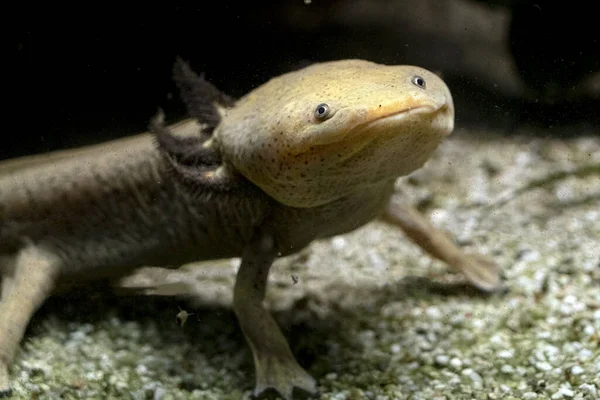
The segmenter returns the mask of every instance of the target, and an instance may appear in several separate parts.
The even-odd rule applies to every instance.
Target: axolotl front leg
[[[0,268],[2,275],[2,291],[0,301],[0,397],[5,397],[11,395],[11,389],[9,383],[8,369],[14,357],[29,321],[35,312],[51,293],[54,288],[54,284],[63,261],[51,253],[33,245],[29,245],[21,249],[14,258],[2,258],[3,264]]]
[[[284,336],[273,318],[263,305],[269,271],[278,252],[274,237],[266,228],[256,228],[256,232],[243,250],[240,267],[237,274],[234,290],[233,307],[242,330],[252,351],[255,367],[256,384],[254,390],[255,397],[271,388],[285,399],[291,400],[294,388],[302,389],[312,394],[316,392],[316,381],[296,361]],[[210,161],[217,158],[213,157],[214,148],[204,145],[196,139],[183,139],[173,136],[163,124],[163,115],[161,113],[152,121],[151,130],[155,135],[165,156],[174,173],[172,178],[180,180],[182,184],[205,188],[210,187],[212,192],[226,191],[233,195],[239,189],[248,191],[247,182],[225,165],[211,165]],[[191,161],[191,166],[185,163]]]
[[[276,256],[277,252],[273,237],[267,233],[263,232],[256,235],[245,249],[237,276],[234,292],[234,308],[243,332],[252,350],[256,374],[255,397],[269,389],[273,389],[286,399],[292,399],[293,388],[300,388],[312,394],[316,393],[316,382],[296,361],[284,337],[273,318],[263,306],[269,270]],[[499,288],[501,283],[498,266],[483,256],[466,254],[454,244],[448,236],[436,228],[423,216],[411,207],[404,206],[391,200],[384,211],[384,220],[395,225],[405,232],[407,236],[428,253],[466,276],[472,284],[482,290],[493,291]]]
[[[236,279],[233,304],[239,323],[252,351],[255,366],[256,384],[254,391],[256,397],[268,389],[275,389],[283,398],[291,400],[294,388],[300,388],[312,394],[316,393],[316,381],[298,363],[295,359],[284,336],[273,318],[263,305],[269,270],[277,254],[273,237],[267,233],[259,233],[245,248]]]
[[[448,236],[433,226],[429,220],[415,209],[391,200],[387,206],[382,216],[384,221],[398,227],[414,242],[429,254],[447,264],[456,271],[461,273],[478,289],[489,292],[495,291],[501,288],[500,269],[493,261],[481,255],[475,254],[468,254],[458,248]]]

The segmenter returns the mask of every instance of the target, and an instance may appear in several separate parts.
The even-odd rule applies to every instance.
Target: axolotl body
[[[277,324],[263,305],[269,269],[275,258],[295,253],[317,239],[352,231],[379,216],[396,225],[427,252],[464,274],[476,287],[491,291],[500,285],[496,265],[482,256],[465,254],[415,210],[391,201],[395,180],[420,168],[454,128],[454,106],[449,89],[439,76],[416,66],[387,66],[361,60],[344,60],[317,64],[276,77],[236,101],[222,93],[179,61],[174,75],[193,119],[167,128],[160,113],[152,122],[149,133],[85,148],[0,162],[0,394],[9,395],[9,368],[32,315],[59,284],[106,277],[124,276],[141,266],[177,267],[190,261],[242,257],[234,289],[233,307],[253,355],[256,373],[255,395],[271,388],[289,400],[295,387],[315,394],[317,382],[297,362]],[[178,135],[191,130],[195,135]]]

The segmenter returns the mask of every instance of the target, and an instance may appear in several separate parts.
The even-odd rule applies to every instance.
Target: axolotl
[[[87,147],[0,162],[0,394],[10,395],[9,369],[29,321],[41,304],[62,284],[102,278],[124,276],[143,266],[177,267],[191,261],[241,257],[234,288],[233,308],[253,355],[256,379],[254,395],[272,389],[291,400],[294,388],[316,393],[316,380],[298,364],[277,324],[263,305],[269,270],[274,260],[305,248],[314,240],[349,232],[379,217],[399,227],[424,250],[460,272],[476,287],[490,291],[500,287],[498,266],[483,256],[466,254],[416,210],[391,200],[396,179],[420,169],[454,127],[454,104],[448,87],[438,75],[417,66],[388,66],[358,59],[318,63],[274,78],[234,101],[179,60],[173,74],[192,118],[167,127],[161,112],[153,119],[147,133]]]

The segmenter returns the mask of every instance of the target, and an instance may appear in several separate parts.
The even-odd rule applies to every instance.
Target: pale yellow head
[[[454,126],[454,107],[449,89],[438,76],[422,68],[411,66],[386,66],[362,60],[345,60],[318,64],[274,78],[240,99],[233,108],[229,109],[215,132],[215,139],[225,159],[249,179],[278,201],[289,206],[310,207],[327,203],[358,190],[369,190],[368,186],[408,174],[421,167]]]

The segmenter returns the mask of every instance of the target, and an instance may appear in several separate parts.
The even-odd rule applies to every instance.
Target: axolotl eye
[[[331,109],[329,105],[325,103],[321,103],[315,108],[314,115],[316,119],[321,121],[325,120],[330,117],[331,113]]]
[[[426,84],[425,79],[420,76],[416,75],[412,77],[412,83],[417,86],[423,89],[427,88],[426,87]]]

